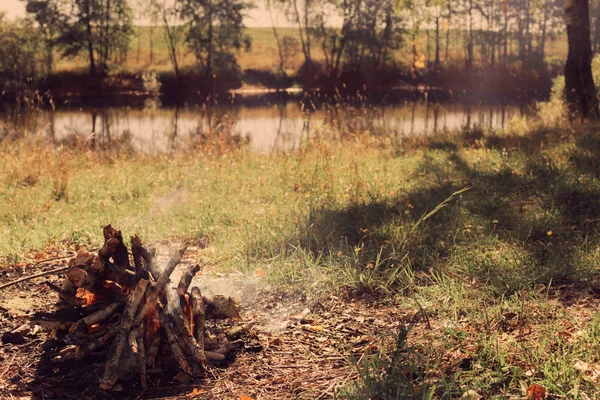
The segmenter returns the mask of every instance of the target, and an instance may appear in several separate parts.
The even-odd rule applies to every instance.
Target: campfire
[[[241,337],[245,330],[238,326],[208,329],[206,321],[213,319],[240,319],[233,299],[220,296],[207,299],[196,286],[190,288],[193,278],[200,268],[197,264],[186,269],[175,288],[171,283],[171,275],[184,256],[187,247],[176,250],[164,268],[157,266],[155,249],[145,247],[138,236],[131,237],[131,260],[121,232],[109,225],[103,228],[104,244],[96,254],[81,250],[70,262],[62,287],[46,282],[51,289],[57,292],[62,306],[53,313],[38,312],[31,318],[33,323],[52,330],[53,342],[49,360],[62,365],[70,365],[98,353],[106,356],[104,371],[99,383],[101,390],[119,390],[122,384],[137,376],[144,390],[149,385],[152,374],[160,374],[175,363],[184,376],[201,376],[206,364],[226,362],[244,343]]]

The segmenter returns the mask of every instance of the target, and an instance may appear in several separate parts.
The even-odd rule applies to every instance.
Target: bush
[[[5,21],[0,13],[0,59],[0,91],[5,91],[11,93],[20,93],[32,87],[41,79],[46,76],[48,71],[46,67],[42,49],[43,44],[35,27],[30,22],[22,20],[12,21]]]
[[[251,85],[259,85],[271,89],[285,89],[291,87],[293,83],[293,79],[284,74],[267,70],[249,69],[245,69],[243,81]]]

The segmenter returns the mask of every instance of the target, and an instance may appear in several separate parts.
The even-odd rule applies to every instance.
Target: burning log
[[[138,365],[140,377],[140,381],[143,389],[146,389],[148,385],[147,380],[146,362],[147,363],[145,352],[145,345],[143,335],[141,335],[137,337],[138,361]]]
[[[216,337],[206,326],[206,319],[240,318],[233,299],[219,296],[209,299],[203,297],[198,287],[194,287],[188,292],[195,275],[201,268],[196,265],[186,268],[176,288],[171,283],[171,275],[183,258],[187,245],[176,251],[162,270],[155,263],[155,252],[145,248],[137,234],[131,237],[132,263],[129,258],[121,232],[108,225],[103,230],[105,242],[97,254],[81,251],[70,262],[62,288],[47,282],[51,290],[55,291],[63,301],[74,306],[59,310],[54,313],[37,313],[32,320],[37,324],[53,329],[63,348],[55,349],[57,357],[49,357],[57,361],[75,362],[84,360],[87,356],[105,348],[109,350],[99,386],[103,390],[115,390],[117,383],[135,363],[142,388],[148,387],[152,371],[160,370],[176,364],[185,374],[196,377],[202,375],[206,362],[221,362],[227,359],[227,355],[244,345],[239,339],[243,330],[237,330],[235,335],[219,333]],[[158,357],[162,345],[167,346],[165,351],[173,357]],[[86,293],[86,298],[81,300],[82,293]],[[206,336],[217,339],[208,341]]]
[[[54,291],[58,294],[60,299],[64,301],[69,305],[80,306],[85,305],[85,299],[77,298],[74,293],[70,293],[55,285],[48,281],[44,282],[50,289]]]
[[[103,390],[111,389],[119,378],[119,365],[121,356],[127,339],[132,326],[134,317],[145,293],[148,285],[148,280],[142,279],[138,284],[129,301],[124,311],[115,341],[112,346],[110,355],[106,365],[104,376],[99,387]]]
[[[71,360],[79,361],[89,354],[93,352],[103,346],[109,341],[115,337],[117,333],[117,329],[112,329],[97,339],[89,342],[84,346],[80,347],[79,351],[65,358],[65,361],[73,361]]]
[[[160,351],[161,341],[160,337],[156,336],[149,347],[149,348],[147,356],[146,365],[152,369],[154,369],[156,360],[159,352]]]
[[[134,260],[134,264],[136,269],[136,273],[140,276],[144,273],[149,273],[152,278],[156,281],[160,275],[160,271],[154,263],[154,257],[155,253],[153,249],[148,250],[144,247],[140,238],[136,235],[131,237],[131,248]]]
[[[177,333],[177,335],[184,346],[196,361],[202,364],[206,364],[206,358],[204,354],[204,348],[199,345],[193,335],[192,329],[189,318],[185,316],[181,307],[179,295],[174,291],[167,291],[166,295],[167,299],[167,313],[174,326],[173,331]]]
[[[180,262],[187,248],[187,245],[175,252],[160,276],[152,290],[147,298],[146,302],[136,317],[134,325],[139,325],[147,316],[149,311],[154,307],[159,296],[166,288],[167,284],[170,280],[170,276],[176,267]]]
[[[120,302],[115,302],[110,304],[105,308],[100,310],[81,319],[74,323],[69,330],[69,333],[73,334],[83,330],[95,324],[103,321],[110,317],[113,313],[114,314],[121,304]]]
[[[164,327],[167,338],[167,342],[175,359],[181,368],[186,374],[191,375],[193,371],[183,354],[182,350],[174,333],[171,327],[167,323]]]
[[[194,266],[190,266],[184,273],[180,279],[177,289],[178,293],[182,296],[184,296],[188,290],[189,286],[190,286],[193,279],[196,274],[200,269],[199,264]]]
[[[122,233],[114,228],[110,225],[106,225],[103,229],[105,244],[100,250],[99,254],[106,260],[113,258],[115,266],[123,270],[127,270],[131,268],[129,260],[128,250],[123,241]]]
[[[199,288],[193,287],[191,290],[191,300],[193,312],[194,331],[194,335],[199,346],[205,347],[205,335],[205,308],[203,299]]]

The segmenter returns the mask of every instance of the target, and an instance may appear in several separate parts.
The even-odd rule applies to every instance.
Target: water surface
[[[223,136],[247,144],[252,150],[260,152],[287,151],[299,148],[308,139],[321,135],[333,138],[360,133],[383,134],[396,136],[435,135],[445,132],[468,128],[477,128],[499,130],[505,129],[511,119],[524,113],[523,108],[511,106],[440,104],[423,101],[386,106],[340,106],[324,105],[309,111],[297,101],[284,104],[266,104],[261,106],[231,105],[212,107],[149,108],[143,109],[118,108],[74,109],[64,108],[51,112],[39,112],[35,123],[36,131],[59,144],[71,140],[91,140],[92,136],[96,142],[104,145],[119,144],[144,153],[170,153],[186,147],[202,138]]]

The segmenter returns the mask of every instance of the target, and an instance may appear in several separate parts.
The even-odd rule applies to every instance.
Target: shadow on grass
[[[371,282],[355,281],[357,290],[377,291],[381,286],[368,288],[374,281],[399,284],[403,289],[410,285],[406,278],[418,271],[441,270],[469,277],[499,296],[538,284],[584,281],[596,276],[600,255],[596,250],[599,243],[598,224],[600,217],[600,184],[599,180],[600,136],[591,128],[574,137],[561,130],[538,130],[527,136],[484,136],[471,132],[447,142],[435,138],[427,145],[432,154],[424,157],[414,178],[426,181],[412,190],[394,197],[371,196],[370,200],[355,201],[343,208],[323,208],[314,210],[307,229],[299,239],[299,244],[315,254],[344,257],[346,266],[358,276],[370,276]],[[484,149],[499,156],[501,162],[485,164],[489,157],[478,161],[465,159],[472,153],[460,151],[467,148]],[[425,221],[418,220],[465,186],[472,189],[457,197]],[[512,159],[506,149],[515,155]],[[374,269],[380,277],[374,278]],[[398,275],[398,265],[403,272]]]

